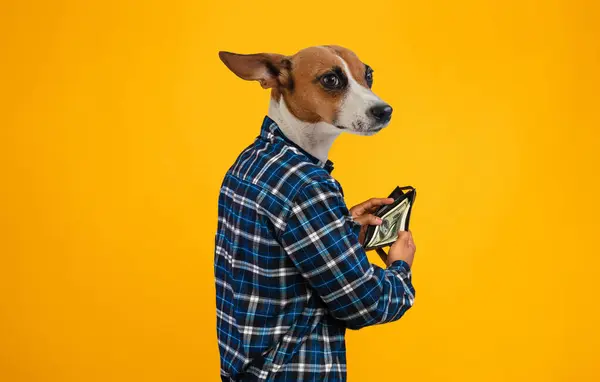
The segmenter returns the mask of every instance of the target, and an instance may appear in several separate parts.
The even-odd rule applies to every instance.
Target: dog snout
[[[369,109],[369,112],[377,122],[384,123],[388,122],[391,118],[392,112],[393,110],[391,106],[387,104],[383,103],[384,104],[379,104],[374,106]]]

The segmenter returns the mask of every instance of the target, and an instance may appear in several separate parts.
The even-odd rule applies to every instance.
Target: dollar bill
[[[367,246],[372,247],[391,244],[397,239],[398,231],[406,229],[406,222],[411,202],[406,198],[391,210],[381,217],[382,221],[382,224],[376,227],[373,235]]]

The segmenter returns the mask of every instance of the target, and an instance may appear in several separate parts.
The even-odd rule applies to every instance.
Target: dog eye
[[[369,88],[371,88],[373,83],[373,70],[368,65],[366,68],[365,77],[365,81],[366,81]]]
[[[321,83],[325,88],[330,89],[339,89],[341,86],[342,82],[338,76],[334,73],[330,73],[321,77]]]

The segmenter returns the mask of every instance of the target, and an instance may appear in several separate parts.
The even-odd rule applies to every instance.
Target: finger
[[[357,221],[362,225],[368,224],[371,225],[379,225],[382,223],[382,219],[371,214],[366,214],[354,219]]]
[[[401,240],[399,239],[392,243],[392,245],[390,247],[390,251],[391,251],[396,247],[402,245],[403,245]]]
[[[389,204],[393,203],[394,199],[392,198],[372,198],[362,203],[361,203],[355,207],[358,214],[362,214],[372,209],[380,206],[385,204]]]
[[[400,230],[398,232],[398,241],[402,241],[408,243],[409,237],[410,237],[410,233],[406,231]]]
[[[403,247],[407,247],[408,245],[408,243],[407,238],[408,240],[407,232],[405,231],[399,230],[398,233],[398,239],[393,243],[391,247],[394,247],[398,246]]]
[[[366,209],[372,212],[376,211],[377,209],[383,205],[393,204],[394,200],[393,198],[379,198],[375,199],[374,197],[372,204]]]
[[[373,213],[377,211],[380,207],[380,205],[375,205],[371,207],[367,209],[366,208],[366,212]]]
[[[408,231],[409,236],[408,239],[408,244],[412,246],[415,246],[414,239],[412,235],[412,232]]]

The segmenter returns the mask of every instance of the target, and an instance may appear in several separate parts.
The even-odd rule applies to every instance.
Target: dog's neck
[[[341,131],[335,127],[325,122],[311,123],[302,121],[297,118],[291,113],[282,97],[278,100],[271,98],[268,112],[268,116],[275,121],[286,137],[306,151],[324,163],[327,161],[329,151],[334,141],[339,135]]]

